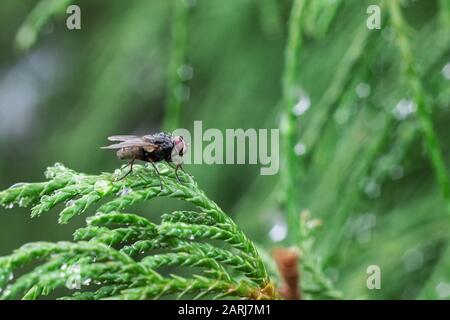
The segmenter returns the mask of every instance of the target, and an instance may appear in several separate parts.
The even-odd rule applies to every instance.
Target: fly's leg
[[[186,172],[183,168],[181,164],[177,165],[176,164],[175,173],[176,176],[178,181],[181,182],[181,180],[179,179],[178,172],[177,172],[180,168],[182,172],[183,171],[184,174],[191,178],[193,177],[193,176]]]
[[[130,168],[128,172],[120,178],[115,181],[118,181],[122,180],[126,177],[131,173],[132,173],[133,169],[134,161],[135,163],[136,158],[133,158],[125,167],[125,168],[129,166],[130,166]]]
[[[178,181],[179,182],[181,183],[182,182],[179,177],[178,174],[178,170],[180,169],[187,175],[192,178],[192,175],[191,175],[184,170],[181,164],[173,166],[172,166],[170,162],[167,162],[171,168],[175,169],[175,174]]]
[[[184,170],[184,169],[181,164],[177,166],[183,171],[183,173],[192,178],[193,178],[193,176]]]
[[[176,177],[179,183],[180,182],[181,184],[181,181],[178,175],[178,169],[182,166],[180,165],[176,165],[175,172]]]
[[[153,162],[150,161],[151,164],[155,170],[158,176],[160,181],[160,186],[162,192],[163,189],[163,185],[160,173],[156,166]]]

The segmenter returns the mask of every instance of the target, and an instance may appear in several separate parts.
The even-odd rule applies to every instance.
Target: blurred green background
[[[114,170],[119,164],[113,153],[98,149],[110,134],[151,134],[173,124],[165,116],[170,108],[181,109],[179,127],[192,129],[194,120],[203,120],[203,128],[279,128],[282,94],[281,82],[292,0],[192,0],[74,1],[82,9],[81,30],[67,30],[65,10],[70,1],[23,1],[5,0],[0,6],[0,188],[4,189],[17,182],[40,181],[47,166],[59,161],[75,170],[90,173]],[[300,207],[323,222],[316,236],[314,252],[323,262],[324,271],[347,298],[389,299],[426,298],[450,299],[450,253],[446,252],[449,228],[449,210],[435,177],[416,115],[413,94],[403,74],[403,59],[398,49],[399,35],[388,18],[387,9],[382,8],[382,30],[369,30],[366,26],[367,6],[381,1],[343,0],[306,0],[301,26],[302,44],[296,93],[300,102],[292,110],[297,116],[298,142],[295,149],[302,168],[297,194]],[[187,165],[186,170],[192,174],[206,193],[231,215],[250,237],[267,248],[285,243],[287,225],[280,202],[283,196],[277,176],[259,176],[259,166],[239,165]],[[448,0],[402,1],[402,12],[409,26],[406,30],[428,110],[440,141],[440,147],[449,169],[450,71],[450,5]],[[0,256],[27,242],[42,240],[69,240],[75,227],[83,225],[83,216],[70,225],[58,226],[56,216],[51,214],[32,221],[26,209],[0,210]],[[157,220],[161,213],[180,206],[175,200],[158,200],[141,207],[143,213]],[[366,268],[373,264],[381,266],[382,290],[368,290],[366,286]]]

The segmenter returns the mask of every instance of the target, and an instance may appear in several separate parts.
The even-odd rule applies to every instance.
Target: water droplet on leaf
[[[19,207],[25,207],[26,205],[26,201],[28,201],[24,198],[21,198],[18,203]]]
[[[358,84],[355,89],[356,94],[361,98],[365,98],[369,96],[371,92],[371,86],[366,83],[362,82]]]
[[[397,180],[402,178],[404,174],[404,169],[402,166],[398,165],[394,165],[389,168],[389,174],[392,180]]]
[[[111,188],[111,184],[108,181],[104,180],[98,180],[94,185],[94,190],[99,193],[103,195],[109,192]]]
[[[374,199],[379,197],[381,193],[381,186],[377,183],[373,181],[371,181],[365,186],[364,191],[370,198]]]
[[[297,143],[294,148],[294,151],[297,156],[301,156],[305,154],[306,152],[306,146],[302,143]]]
[[[126,187],[118,191],[116,195],[121,197],[124,196],[128,195],[129,194],[133,191],[133,189],[128,187]]]
[[[305,95],[301,95],[300,99],[294,107],[293,109],[293,113],[297,116],[301,116],[302,115],[310,108],[311,102],[310,98],[309,97]]]
[[[13,185],[8,189],[11,189],[20,188],[25,186],[29,183],[25,183],[21,182],[19,183],[17,183]]]
[[[192,66],[188,65],[182,65],[178,70],[178,75],[182,81],[185,81],[190,80],[193,78],[194,74],[194,69]]]
[[[279,218],[278,220],[269,231],[269,236],[273,242],[277,242],[281,241],[285,239],[287,235],[287,225],[285,221],[283,219]]]
[[[416,112],[416,107],[415,103],[411,100],[406,99],[402,99],[395,107],[393,112],[395,117],[399,120],[403,120],[409,117],[411,114]]]
[[[63,164],[58,162],[54,164],[54,167],[58,169],[62,169],[65,168]]]
[[[442,282],[439,282],[435,289],[437,294],[440,299],[446,299],[450,298],[450,283],[444,281],[440,281]]]
[[[411,272],[419,269],[423,267],[424,259],[422,251],[416,248],[412,249],[410,249],[406,251],[402,258],[403,260],[404,269],[408,272]]]
[[[197,4],[197,0],[184,0],[184,5],[189,8],[192,7],[193,7]]]
[[[442,75],[443,75],[445,79],[450,80],[450,62],[448,63],[443,67],[442,71]]]

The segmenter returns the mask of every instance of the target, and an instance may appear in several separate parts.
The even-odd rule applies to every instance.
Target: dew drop
[[[306,146],[302,143],[297,143],[294,148],[294,151],[297,156],[301,156],[305,154],[306,152]]]
[[[403,262],[404,269],[408,272],[411,272],[419,269],[422,268],[422,267],[424,263],[424,259],[422,251],[418,249],[411,249],[407,251],[406,251],[402,258]]]
[[[450,80],[450,62],[448,63],[443,67],[442,71],[442,75],[443,75],[445,79]]]
[[[128,187],[126,187],[118,191],[116,195],[121,197],[124,196],[128,195],[129,194],[133,191],[133,189]]]
[[[370,242],[371,238],[372,238],[372,234],[370,230],[365,229],[357,231],[355,236],[356,240],[357,241],[362,244]]]
[[[340,108],[335,112],[334,117],[335,121],[339,124],[341,125],[346,123],[349,119],[351,115],[350,110],[349,112],[348,108]]]
[[[393,112],[395,117],[399,120],[403,120],[409,117],[411,114],[416,112],[416,107],[415,103],[411,100],[407,99],[402,99],[395,107]]]
[[[369,197],[369,198],[374,199],[379,197],[381,193],[381,186],[377,183],[373,181],[371,181],[365,186],[364,191]]]
[[[76,289],[80,289],[80,286],[78,286],[76,281],[71,280],[66,282],[66,287],[71,290]]]
[[[179,78],[183,81],[191,80],[193,78],[194,74],[194,69],[192,66],[188,65],[182,65],[178,70],[178,74]]]
[[[387,42],[391,42],[396,39],[396,34],[395,29],[389,26],[388,26],[384,28],[383,29],[381,33],[383,39]]]
[[[190,98],[190,87],[184,84],[180,84],[176,86],[174,90],[175,97],[176,97],[178,101],[188,101]]]
[[[77,184],[81,183],[82,181],[83,183],[83,179],[84,181],[86,177],[83,175],[76,175],[75,177],[74,175],[73,181]]]
[[[169,171],[169,170],[168,166],[160,165],[156,166],[158,167],[158,171],[162,174],[168,173]]]
[[[11,189],[20,188],[26,186],[27,184],[28,183],[21,182],[19,183],[17,183],[13,185],[8,189]]]
[[[98,180],[94,185],[94,190],[101,194],[105,194],[108,193],[111,187],[111,185],[108,181],[104,180]]]
[[[64,165],[61,163],[58,162],[54,164],[54,167],[58,169],[65,169]]]
[[[313,220],[308,220],[305,225],[307,228],[312,230],[317,228],[318,227],[322,225],[322,221],[318,219],[311,219]]]
[[[285,221],[281,218],[279,218],[270,230],[269,232],[269,236],[273,242],[277,242],[281,241],[285,239],[287,235],[287,225]]]
[[[297,116],[301,116],[302,115],[310,108],[311,102],[310,98],[309,97],[305,95],[301,95],[300,99],[294,107],[293,109],[293,113]]]
[[[398,165],[392,165],[389,169],[389,176],[390,176],[392,180],[397,180],[401,179],[404,175],[404,169],[402,166]]]
[[[365,243],[369,242],[372,238],[372,233],[371,229],[375,227],[377,222],[376,221],[376,215],[372,213],[365,213],[350,217],[347,221],[346,226],[347,230],[348,228],[347,236],[354,236],[356,240],[360,243]]]
[[[189,8],[193,7],[197,4],[197,0],[184,0],[184,5]]]
[[[26,200],[25,198],[21,198],[18,203],[19,207],[25,207],[26,205]]]
[[[45,177],[48,179],[52,179],[56,177],[56,174],[52,171],[46,171],[45,173]]]
[[[365,98],[369,96],[371,92],[371,86],[366,83],[362,82],[358,84],[355,89],[356,94],[361,98]]]
[[[450,298],[450,283],[442,281],[440,282],[439,282],[435,289],[437,294],[440,299],[446,299]]]

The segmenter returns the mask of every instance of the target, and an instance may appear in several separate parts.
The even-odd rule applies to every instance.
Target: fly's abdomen
[[[117,156],[120,160],[129,159],[142,159],[142,148],[138,147],[129,147],[127,148],[123,148],[118,150],[116,154],[117,154]]]

